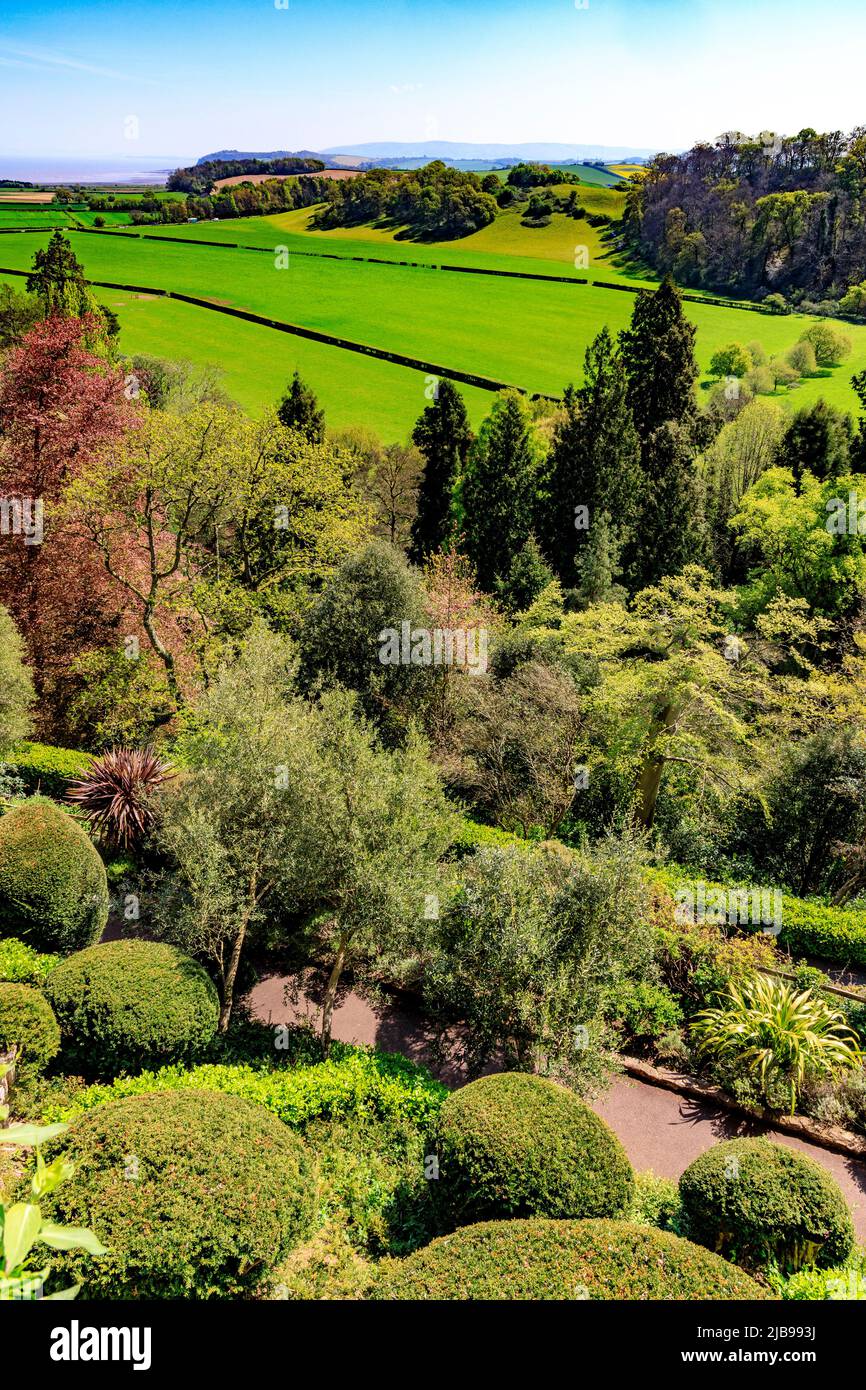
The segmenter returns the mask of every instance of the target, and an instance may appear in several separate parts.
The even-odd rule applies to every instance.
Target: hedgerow
[[[238,1096],[262,1105],[293,1129],[301,1130],[315,1119],[340,1119],[407,1120],[424,1127],[433,1120],[448,1092],[446,1088],[432,1078],[428,1071],[399,1056],[357,1048],[342,1056],[309,1066],[293,1067],[239,1064],[204,1064],[188,1070],[180,1066],[170,1066],[131,1077],[122,1077],[106,1085],[93,1085],[76,1094],[73,1105],[50,1108],[45,1122],[65,1122],[115,1099],[158,1091],[204,1088]]]
[[[738,1300],[767,1298],[766,1292],[743,1272],[721,1258],[674,1235],[618,1221],[596,1219],[576,1221],[537,1219],[490,1221],[461,1228],[402,1259],[381,1262],[368,1297],[379,1300],[651,1300]]]
[[[8,766],[13,769],[24,785],[25,791],[29,794],[41,793],[59,802],[64,799],[70,781],[81,775],[91,760],[91,755],[85,752],[33,742],[24,742],[15,746],[6,759]]]

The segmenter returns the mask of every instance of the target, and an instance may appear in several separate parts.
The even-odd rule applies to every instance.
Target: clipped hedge
[[[54,954],[41,953],[15,938],[0,939],[0,981],[41,985],[55,965],[59,963],[60,957]]]
[[[74,1251],[56,1258],[64,1273],[81,1282],[83,1297],[119,1299],[235,1297],[255,1291],[267,1274],[305,1234],[311,1223],[314,1198],[310,1164],[302,1141],[265,1110],[243,1099],[201,1090],[157,1093],[120,1100],[81,1118],[56,1148],[77,1165],[73,1177],[43,1204],[47,1219],[75,1226],[90,1226],[108,1251],[96,1259]]]
[[[204,1064],[188,1070],[178,1066],[117,1079],[109,1085],[93,1085],[76,1094],[73,1106],[49,1109],[45,1122],[68,1122],[82,1113],[120,1098],[159,1091],[204,1088],[241,1097],[265,1107],[291,1128],[301,1130],[312,1120],[357,1118],[384,1121],[409,1121],[425,1128],[433,1120],[448,1092],[427,1071],[402,1057],[359,1048],[338,1059],[296,1067],[238,1064]]]
[[[740,1300],[768,1298],[766,1291],[733,1265],[680,1237],[619,1221],[593,1219],[578,1221],[532,1219],[486,1222],[464,1227],[399,1260],[382,1261],[368,1297],[377,1300],[570,1300]]]
[[[61,802],[65,797],[69,782],[80,776],[91,760],[91,755],[84,752],[33,742],[22,742],[14,747],[6,759],[7,764],[21,780],[28,795],[40,793]]]
[[[781,901],[781,929],[776,940],[795,955],[821,959],[847,965],[854,964],[866,967],[866,911],[853,908],[838,908],[783,893]],[[678,889],[695,889],[698,879],[674,870],[653,870],[652,876],[674,892]],[[754,887],[754,885],[725,885],[703,879],[705,892],[726,891],[731,895],[740,887]],[[761,923],[737,922],[737,930],[745,932],[763,932]]]
[[[119,940],[94,946],[74,954],[54,968],[46,980],[45,990],[60,1023],[65,1065],[88,1076],[113,1076],[123,1070],[134,1071],[153,1063],[187,1060],[199,1055],[217,1031],[219,1003],[215,987],[202,967],[171,945],[141,940]]]
[[[106,873],[102,860],[88,836],[68,813],[44,796],[33,796],[0,818],[0,932],[21,938],[38,950],[66,953],[89,945],[100,936],[107,920],[109,903]]]
[[[763,1138],[730,1140],[714,1146],[691,1164],[681,1176],[679,1186],[682,1208],[691,1239],[722,1253],[749,1269],[773,1262],[783,1269],[809,1262],[825,1268],[844,1263],[854,1247],[854,1232],[851,1217],[838,1185],[822,1166],[795,1150]]]
[[[25,984],[0,983],[0,1054],[16,1049],[19,1075],[39,1074],[59,1052],[61,1037],[57,1020],[49,1004],[39,990]]]
[[[504,1217],[546,1216],[559,1218],[604,1217],[622,1214],[632,1198],[634,1181],[631,1166],[619,1140],[599,1117],[571,1091],[549,1080],[520,1073],[506,1073],[485,1077],[451,1094],[442,1106],[435,1133],[439,1177],[433,1189],[437,1206],[449,1224],[458,1225]]]

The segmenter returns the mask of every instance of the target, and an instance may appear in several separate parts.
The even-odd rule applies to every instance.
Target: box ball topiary
[[[39,990],[24,984],[0,982],[0,1053],[10,1053],[14,1047],[16,1054],[16,1067],[19,1076],[35,1075],[41,1072],[60,1050],[61,1036],[57,1020],[49,1003]]]
[[[633,1172],[622,1145],[605,1123],[571,1091],[549,1080],[517,1072],[484,1077],[451,1094],[440,1111],[433,1144],[438,1157],[438,1180],[432,1184],[433,1197],[444,1223],[458,1225],[504,1217],[544,1216],[566,1218],[615,1216],[627,1207],[633,1192]]]
[[[152,1065],[195,1059],[216,1033],[219,1013],[218,994],[203,967],[169,944],[138,940],[121,940],[92,946],[65,959],[50,972],[44,988],[61,1027],[64,1065],[89,1077],[111,1077],[123,1071],[135,1072]]]
[[[534,1218],[473,1224],[434,1241],[401,1260],[382,1260],[368,1297],[377,1300],[692,1300],[744,1300],[768,1298],[766,1291],[734,1265],[680,1237],[617,1220],[595,1219],[575,1221]]]
[[[39,950],[67,953],[92,944],[100,936],[108,918],[109,898],[105,866],[89,837],[69,814],[45,796],[33,796],[0,817],[0,934],[18,937]]]
[[[82,1297],[119,1299],[235,1297],[253,1292],[306,1233],[312,1220],[314,1192],[311,1168],[305,1143],[265,1109],[243,1098],[202,1090],[152,1093],[118,1100],[82,1116],[50,1152],[61,1152],[76,1165],[73,1177],[42,1205],[45,1220],[92,1228],[108,1252],[97,1258],[75,1251],[57,1256],[62,1274],[82,1283]]]
[[[797,1151],[760,1137],[719,1143],[695,1160],[682,1174],[679,1185],[682,1206],[690,1237],[752,1270],[774,1260],[784,1269],[814,1263],[825,1268],[844,1262],[854,1246],[854,1232],[851,1217],[839,1187],[829,1173],[816,1162]]]

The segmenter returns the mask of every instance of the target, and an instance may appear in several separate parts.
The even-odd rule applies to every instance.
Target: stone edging
[[[862,1162],[866,1162],[866,1139],[836,1126],[825,1125],[804,1116],[782,1116],[741,1105],[719,1087],[698,1082],[687,1076],[623,1054],[620,1058],[625,1074],[645,1083],[665,1089],[687,1097],[707,1102],[760,1123],[776,1131]]]

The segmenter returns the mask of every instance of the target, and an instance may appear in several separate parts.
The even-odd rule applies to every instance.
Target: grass
[[[184,292],[418,358],[454,370],[479,373],[544,394],[560,396],[567,382],[579,378],[585,348],[604,323],[615,333],[628,324],[634,302],[632,295],[599,287],[447,273],[430,268],[441,263],[579,277],[589,273],[612,282],[642,284],[639,276],[613,264],[599,230],[559,214],[548,229],[522,229],[518,212],[501,216],[489,227],[457,243],[433,245],[399,241],[393,231],[369,228],[310,233],[310,209],[275,216],[158,229],[167,240],[71,235],[89,277]],[[295,365],[321,395],[333,424],[364,423],[391,439],[404,437],[425,402],[423,374],[184,306],[106,291],[106,299],[122,319],[124,348],[223,364],[227,388],[244,407],[258,411],[275,399]],[[687,301],[686,312],[698,328],[697,353],[705,387],[711,355],[730,341],[760,341],[769,355],[783,352],[797,340],[809,320],[801,315],[773,316]],[[791,409],[824,398],[848,410],[857,409],[850,374],[866,367],[866,326],[845,326],[855,346],[849,362],[777,395]],[[28,268],[42,237],[0,237],[0,265]],[[277,271],[271,254],[179,243],[203,240],[243,242],[270,250],[283,245],[290,251],[289,269]],[[475,422],[489,407],[490,397],[478,391],[466,393]],[[590,246],[591,272],[573,269],[575,244]],[[418,262],[416,266],[376,265],[370,257]],[[599,187],[592,195],[608,202],[621,196]],[[312,250],[328,255],[290,254]]]

